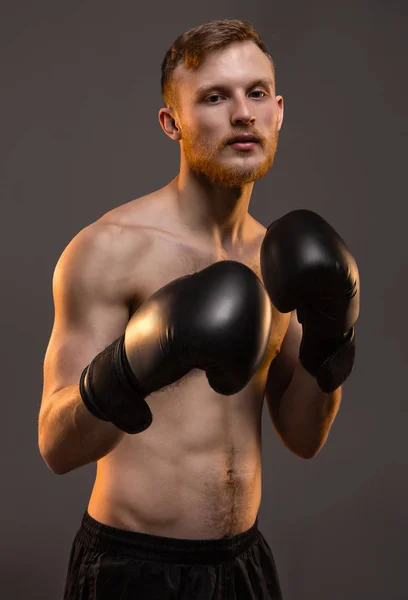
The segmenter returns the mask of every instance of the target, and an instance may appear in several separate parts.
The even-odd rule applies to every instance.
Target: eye
[[[215,104],[217,103],[218,99],[224,97],[220,94],[212,94],[206,98],[205,101],[206,103]],[[250,95],[257,94],[261,94],[264,95],[260,97],[260,99],[266,96],[268,94],[263,90],[254,90],[254,91],[250,93]]]
[[[256,90],[251,93],[253,94],[263,94],[263,97],[266,96],[266,92],[262,90]]]
[[[221,97],[221,95],[219,94],[212,94],[212,95],[206,98],[206,102],[215,104],[217,102],[212,102],[211,99],[217,99]]]

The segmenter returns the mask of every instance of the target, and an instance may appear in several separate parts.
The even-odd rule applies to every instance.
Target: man
[[[354,325],[358,310],[358,276],[355,264],[342,241],[326,222],[310,211],[293,211],[266,229],[247,213],[254,182],[265,175],[273,164],[283,117],[283,98],[275,94],[275,73],[272,58],[250,23],[227,19],[206,24],[180,35],[167,53],[162,65],[162,88],[165,104],[158,114],[164,134],[181,145],[180,173],[165,187],[112,210],[77,234],[60,256],[53,278],[55,321],[45,358],[43,398],[39,418],[39,449],[51,471],[61,474],[97,461],[97,473],[89,503],[72,548],[64,598],[279,599],[282,595],[271,550],[256,525],[261,496],[261,412],[265,396],[275,430],[284,444],[302,459],[314,456],[324,444],[340,404],[341,385],[352,369],[354,354]]]

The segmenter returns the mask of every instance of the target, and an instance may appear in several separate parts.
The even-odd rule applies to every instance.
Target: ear
[[[181,133],[179,128],[170,108],[163,108],[159,110],[158,116],[160,124],[163,130],[167,136],[176,141],[179,141],[181,138]]]
[[[276,96],[276,101],[278,105],[278,112],[279,110],[278,119],[278,131],[280,131],[283,122],[284,112],[284,101],[283,97],[279,95],[280,96]]]

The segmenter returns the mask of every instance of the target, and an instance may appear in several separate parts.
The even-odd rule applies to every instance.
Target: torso
[[[262,364],[248,385],[240,393],[226,397],[218,394],[211,389],[203,372],[195,369],[179,382],[153,394],[146,399],[153,414],[153,424],[145,431],[136,435],[126,435],[115,449],[98,462],[96,478],[88,507],[89,514],[98,521],[114,527],[162,536],[190,539],[220,538],[245,531],[252,526],[258,513],[261,497],[261,419],[265,386],[269,365],[278,352],[289,323],[289,315],[283,315],[273,307],[273,326],[267,353]],[[131,203],[105,217],[126,225],[128,240],[133,227],[141,228],[148,240],[146,256],[137,260],[138,270],[133,272],[131,262],[126,266],[126,292],[130,307],[129,316],[157,290],[178,277],[196,272],[217,261],[236,260],[249,266],[260,278],[259,251],[265,228],[249,216],[248,239],[235,253],[200,247],[171,224],[162,209],[166,191],[158,191],[146,200],[139,199],[137,208]],[[137,296],[131,291],[137,288]]]

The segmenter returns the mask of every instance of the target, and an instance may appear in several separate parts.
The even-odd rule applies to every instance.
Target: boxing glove
[[[319,215],[310,210],[300,209],[290,212],[272,223],[268,228],[261,246],[261,271],[265,286],[273,303],[279,311],[285,313],[296,309],[298,321],[302,324],[303,332],[299,355],[300,363],[314,376],[323,391],[330,392],[340,386],[351,373],[355,358],[355,334],[354,325],[359,315],[360,295],[359,273],[356,262],[346,244],[333,228]]]
[[[134,314],[129,321],[124,334],[98,355],[83,371],[80,381],[81,396],[89,411],[102,420],[109,421],[127,433],[138,433],[149,427],[152,421],[152,413],[145,399],[150,394],[177,381],[194,368],[205,370],[209,384],[216,392],[226,395],[237,393],[247,384],[260,364],[267,348],[272,324],[272,315],[270,299],[261,281],[249,267],[234,261],[220,261],[197,273],[176,279],[154,293]]]

